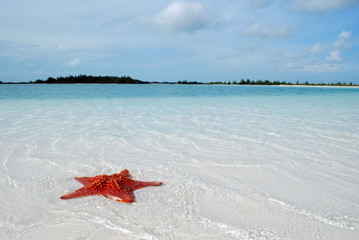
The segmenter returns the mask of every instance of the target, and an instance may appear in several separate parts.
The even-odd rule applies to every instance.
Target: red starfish
[[[75,177],[75,179],[82,183],[85,186],[73,192],[65,195],[60,198],[63,199],[68,199],[82,197],[92,195],[101,195],[110,199],[123,202],[130,203],[134,202],[135,198],[133,191],[142,188],[150,186],[158,186],[162,185],[162,182],[144,182],[132,180],[128,170],[126,169],[119,174],[107,175],[106,174],[93,177]]]

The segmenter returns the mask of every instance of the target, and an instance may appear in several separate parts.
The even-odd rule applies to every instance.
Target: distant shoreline
[[[290,87],[345,87],[350,88],[354,87],[355,88],[359,87],[359,85],[332,85],[328,84],[326,85],[322,85],[310,84],[306,85],[302,84],[304,85],[298,84],[294,84],[292,85],[279,85],[277,86]]]
[[[66,77],[58,77],[56,78],[50,77],[46,80],[41,80],[39,79],[35,81],[25,82],[4,82],[0,81],[0,84],[168,84],[191,85],[243,85],[276,86],[295,86],[318,87],[359,87],[359,85],[351,82],[348,85],[346,82],[326,83],[310,83],[307,81],[303,83],[298,82],[294,83],[284,81],[280,82],[279,81],[259,80],[255,81],[248,79],[246,80],[242,79],[239,81],[227,81],[221,82],[221,81],[205,83],[201,82],[193,81],[186,81],[188,80],[173,82],[160,82],[152,81],[154,82],[145,81],[134,79],[128,76],[116,77],[118,76],[97,76],[85,75],[71,76]]]

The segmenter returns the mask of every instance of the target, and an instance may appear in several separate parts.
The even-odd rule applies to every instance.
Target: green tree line
[[[307,81],[301,83],[298,81],[295,82],[297,83],[293,83],[284,81],[279,81],[259,80],[256,81],[248,79],[246,80],[242,79],[239,81],[226,81],[220,82],[222,81],[211,82],[208,84],[221,84],[232,85],[230,84],[237,85],[299,85],[318,86],[358,86],[358,85],[351,82],[348,84],[345,82],[340,82],[340,81],[333,83],[310,83]]]
[[[128,76],[117,77],[115,76],[93,76],[81,75],[75,76],[69,75],[71,76],[63,77],[58,77],[56,78],[50,77],[46,80],[36,80],[35,82],[31,82],[29,83],[40,84],[74,84],[78,83],[89,84],[93,83],[94,84],[143,84],[148,83],[150,82],[145,82],[140,80],[134,79]]]

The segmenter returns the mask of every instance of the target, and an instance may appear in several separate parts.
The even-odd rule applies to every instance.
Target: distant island
[[[41,80],[39,79],[35,81],[25,82],[4,82],[0,81],[0,84],[149,84],[150,82],[134,79],[128,76],[116,77],[118,76],[93,76],[81,75],[75,76],[69,75],[71,76],[63,77],[58,77],[56,78],[50,77],[46,80]]]
[[[77,76],[60,77],[54,78],[50,77],[46,80],[36,80],[35,82],[31,82],[29,83],[40,84],[147,84],[150,82],[145,82],[140,80],[134,79],[128,76],[117,77],[115,76],[95,76],[79,75]]]
[[[41,80],[39,79],[35,81],[25,82],[4,82],[0,81],[0,84],[192,84],[215,85],[265,85],[269,86],[272,85],[307,86],[359,86],[359,85],[351,82],[347,84],[346,82],[326,83],[309,83],[308,81],[301,83],[298,81],[294,83],[284,81],[280,81],[258,80],[256,81],[248,79],[246,80],[242,79],[239,81],[220,81],[205,83],[194,81],[188,81],[186,80],[174,82],[153,82],[145,81],[134,79],[129,76],[124,76],[120,77],[114,76],[101,76],[83,75],[73,76],[71,75],[66,77],[58,77],[56,78],[50,77],[46,80]]]
[[[231,81],[223,82],[213,82],[208,84],[213,84],[240,85],[280,85],[299,86],[359,86],[359,85],[352,82],[347,83],[345,82],[341,82],[339,81],[335,83],[309,83],[308,81],[304,82],[295,81],[297,83],[293,83],[284,81],[272,81],[274,82],[267,80],[259,80],[255,81],[248,79],[246,80],[242,79],[239,81],[235,81],[229,82]]]

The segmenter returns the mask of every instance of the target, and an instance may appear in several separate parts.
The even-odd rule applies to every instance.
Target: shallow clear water
[[[359,88],[303,87],[140,85],[0,85],[0,239],[76,239],[359,239]],[[163,181],[163,186],[146,188],[135,191],[136,202],[132,204],[116,202],[100,196],[94,196],[62,201],[60,196],[78,189],[82,185],[72,177],[116,173],[126,168],[135,179],[146,181]]]

